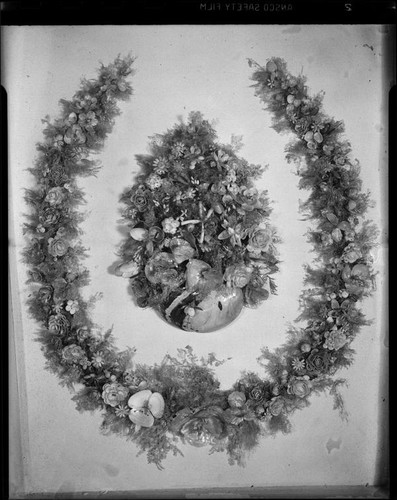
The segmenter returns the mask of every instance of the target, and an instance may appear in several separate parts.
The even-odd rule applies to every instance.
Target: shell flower
[[[151,174],[146,180],[145,182],[149,189],[153,190],[157,189],[161,187],[163,181],[159,175],[155,174]]]
[[[297,358],[294,358],[291,363],[293,368],[295,372],[303,372],[305,368],[305,360]]]
[[[78,301],[74,300],[68,300],[65,309],[70,312],[71,315],[73,315],[79,310],[79,306]]]
[[[201,155],[201,150],[196,146],[191,146],[190,150],[190,154],[188,155],[190,162],[189,168],[192,170],[196,167],[196,164],[204,160],[204,156]]]
[[[93,111],[89,111],[86,113],[81,113],[79,116],[79,124],[87,129],[91,129],[97,125],[98,121],[94,112]]]
[[[238,408],[242,407],[245,403],[246,401],[246,397],[244,393],[239,391],[234,391],[228,395],[228,402],[231,408]]]
[[[147,389],[138,392],[131,396],[128,401],[128,405],[131,409],[129,413],[129,419],[136,425],[135,429],[138,430],[142,427],[152,427],[156,419],[160,419],[164,415],[165,403],[161,394],[157,392],[152,393],[152,391]]]
[[[233,407],[227,408],[224,412],[224,417],[225,421],[233,425],[238,425],[245,421],[256,420],[256,416],[254,410],[245,403],[242,407]]]
[[[170,217],[163,220],[162,223],[163,228],[164,232],[171,234],[175,234],[180,224],[180,222],[171,217]]]
[[[95,352],[92,356],[91,360],[92,364],[95,368],[101,368],[105,363],[105,356],[103,352],[101,351],[97,352]]]
[[[232,227],[229,222],[225,220],[221,225],[226,229],[218,235],[218,239],[223,240],[230,238],[230,243],[231,241],[232,246],[242,246],[241,240],[246,236],[247,230],[243,228],[241,222]]]
[[[51,206],[55,206],[60,204],[63,202],[65,195],[63,188],[59,187],[54,187],[49,190],[45,198],[45,201],[49,203]]]
[[[212,160],[210,164],[213,167],[217,167],[218,171],[222,171],[222,168],[224,165],[229,159],[230,158],[228,154],[221,150],[218,150],[218,152],[214,152],[213,155],[214,160]]]
[[[81,126],[77,124],[73,124],[69,129],[68,128],[64,136],[64,142],[69,145],[73,143],[80,144],[84,144],[86,141],[86,137],[82,130]]]
[[[125,400],[128,395],[128,389],[121,384],[116,382],[111,382],[113,383],[108,383],[103,386],[102,398],[105,403],[113,407],[117,406]]]
[[[125,418],[128,414],[130,410],[130,409],[128,406],[124,405],[120,405],[116,407],[115,412],[116,416],[120,418]]]

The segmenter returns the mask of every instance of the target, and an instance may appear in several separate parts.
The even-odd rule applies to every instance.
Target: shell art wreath
[[[281,58],[270,59],[264,68],[251,61],[255,91],[273,117],[275,130],[292,132],[298,138],[287,147],[287,159],[299,162],[299,187],[311,192],[302,208],[313,225],[308,234],[316,256],[315,265],[306,267],[306,285],[300,299],[302,327],[289,327],[285,343],[271,352],[263,347],[257,358],[265,373],[243,372],[231,388],[222,391],[214,369],[224,362],[211,353],[200,360],[188,346],[153,366],[136,363],[134,348],[118,351],[111,331],[99,331],[89,313],[91,302],[84,300],[80,290],[88,283],[88,271],[80,264],[85,252],[79,239],[79,224],[84,218],[78,208],[84,199],[76,177],[94,175],[99,168],[89,155],[101,149],[119,111],[116,101],[128,99],[132,91],[128,78],[132,73],[133,57],[117,58],[111,65],[100,67],[97,79],[82,82],[80,90],[69,100],[61,100],[62,114],[56,121],[45,120],[44,141],[38,144],[38,157],[31,171],[36,180],[36,187],[25,192],[31,211],[24,229],[28,240],[23,256],[30,269],[31,294],[28,300],[30,312],[41,326],[37,336],[47,361],[46,367],[72,390],[78,411],[103,411],[102,433],[117,434],[131,440],[159,469],[168,453],[179,454],[178,441],[227,453],[230,463],[244,464],[244,456],[258,444],[260,438],[291,430],[290,417],[297,410],[308,406],[311,395],[328,390],[343,418],[346,414],[338,388],[344,381],[334,375],[353,361],[352,343],[361,326],[369,323],[357,306],[371,291],[374,281],[370,252],[378,233],[374,225],[363,219],[370,202],[369,195],[362,193],[358,164],[350,159],[350,144],[342,138],[343,124],[323,114],[321,96],[309,97],[304,76],[292,77]],[[212,127],[196,112],[186,124],[181,123],[152,143],[152,155],[141,160],[146,172],[123,197],[131,237],[123,243],[118,273],[130,278],[138,305],[155,307],[172,323],[187,330],[208,331],[223,327],[236,316],[228,307],[255,306],[275,289],[270,275],[278,269],[274,247],[277,237],[268,222],[269,210],[267,196],[256,192],[252,182],[261,170],[238,158],[234,147],[217,145]]]
[[[188,331],[209,332],[225,327],[239,315],[243,306],[255,307],[276,289],[271,276],[277,269],[275,245],[277,238],[275,230],[268,221],[270,210],[266,192],[258,192],[253,181],[260,176],[263,169],[238,157],[236,153],[237,146],[222,146],[216,143],[215,131],[200,113],[190,113],[188,124],[181,123],[163,136],[156,136],[151,144],[152,155],[138,157],[140,165],[147,173],[140,176],[136,185],[126,191],[122,199],[127,206],[124,216],[130,227],[130,236],[124,243],[121,250],[123,261],[117,268],[117,274],[131,279],[131,286],[140,307],[153,306],[172,324]]]

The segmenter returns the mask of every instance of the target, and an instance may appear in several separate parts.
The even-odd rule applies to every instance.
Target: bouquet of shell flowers
[[[255,307],[277,290],[272,276],[278,269],[276,245],[278,238],[275,230],[269,222],[270,209],[267,191],[259,192],[254,183],[264,172],[264,167],[251,164],[237,155],[241,145],[240,139],[233,136],[231,145],[219,145],[214,128],[199,112],[191,112],[187,123],[181,121],[164,134],[151,137],[150,154],[136,156],[142,171],[133,187],[126,190],[122,196],[122,201],[126,206],[123,216],[129,226],[129,236],[122,244],[120,250],[121,263],[117,265],[116,274],[128,278],[138,306],[155,308],[170,324],[187,331],[210,332],[222,328],[232,322],[240,313],[243,307]]]

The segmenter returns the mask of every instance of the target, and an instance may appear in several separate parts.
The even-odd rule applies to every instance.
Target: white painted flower
[[[154,190],[159,188],[160,187],[161,187],[163,181],[162,180],[157,174],[151,174],[146,180],[145,182],[149,189]]]
[[[74,300],[68,300],[65,309],[70,312],[70,314],[74,315],[79,309],[79,306],[78,301]]]
[[[180,222],[171,217],[170,217],[163,220],[162,223],[163,228],[164,232],[171,234],[175,234],[180,224]]]

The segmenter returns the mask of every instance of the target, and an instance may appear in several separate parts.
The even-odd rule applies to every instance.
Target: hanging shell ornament
[[[136,425],[135,429],[136,431],[143,427],[151,427],[154,423],[155,419],[159,419],[164,415],[165,403],[161,394],[157,392],[151,393],[153,392],[147,389],[138,392],[131,396],[128,401],[128,405],[131,409],[129,413],[129,419]]]

